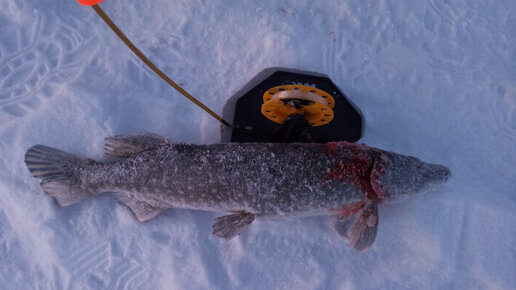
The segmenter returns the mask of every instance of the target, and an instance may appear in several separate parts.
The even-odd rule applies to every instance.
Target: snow
[[[0,14],[0,134],[0,192],[0,289],[315,289],[510,289],[516,285],[516,98],[516,2],[475,0],[443,1],[314,1],[296,0],[238,1],[136,1],[132,0],[104,1],[101,6],[144,53],[184,88],[220,114],[226,100],[257,73],[266,67],[281,66],[326,73],[363,112],[366,122],[362,143],[449,166],[454,177],[436,190],[398,205],[380,207],[379,231],[375,245],[368,252],[357,252],[335,233],[328,218],[258,219],[237,238],[228,242],[210,236],[214,213],[186,210],[168,210],[147,223],[138,223],[128,209],[117,203],[111,194],[103,194],[62,209],[41,190],[22,162],[26,148],[39,143],[98,160],[102,156],[104,136],[149,131],[181,142],[210,143],[218,142],[219,123],[162,82],[134,56],[89,7],[81,7],[74,1],[4,0]]]

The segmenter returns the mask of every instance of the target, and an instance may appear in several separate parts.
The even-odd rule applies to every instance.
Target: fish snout
[[[424,162],[417,158],[389,152],[385,155],[385,172],[377,178],[378,185],[388,194],[387,203],[397,203],[402,201],[409,197],[425,191],[443,183],[451,177],[451,172],[446,166]]]
[[[430,168],[425,174],[426,177],[428,182],[435,182],[439,183],[447,181],[451,176],[452,175],[450,169],[443,165],[437,164],[430,164],[426,163],[428,164]]]

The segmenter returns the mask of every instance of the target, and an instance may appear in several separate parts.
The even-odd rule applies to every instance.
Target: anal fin
[[[122,203],[129,207],[136,217],[140,222],[148,221],[156,216],[161,212],[167,208],[157,207],[152,205],[146,202],[134,198],[131,194],[123,192],[118,192],[114,194],[117,200]]]
[[[163,137],[150,133],[143,133],[138,135],[119,135],[111,137],[107,137],[105,140],[105,157],[109,157],[124,158],[133,156],[145,151],[151,150],[163,145],[167,144],[171,144],[171,141]]]
[[[213,230],[212,234],[217,237],[220,237],[228,240],[233,238],[239,234],[242,230],[254,220],[255,216],[254,214],[245,211],[239,213],[221,216],[216,218],[213,226]]]

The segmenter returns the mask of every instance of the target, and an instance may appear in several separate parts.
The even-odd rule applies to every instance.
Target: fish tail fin
[[[60,206],[67,206],[76,203],[95,192],[83,186],[78,177],[74,172],[74,169],[81,165],[84,161],[92,161],[82,159],[62,151],[42,145],[35,145],[28,149],[25,155],[25,162],[28,169],[34,177],[42,180],[40,184],[45,193],[54,197]]]

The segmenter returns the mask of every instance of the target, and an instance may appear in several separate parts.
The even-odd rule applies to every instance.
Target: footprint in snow
[[[32,25],[28,26],[19,25],[17,29],[12,30],[11,34],[3,36],[7,41],[0,42],[0,122],[5,123],[24,116],[39,107],[50,98],[60,88],[76,78],[82,64],[87,58],[78,56],[78,54],[91,54],[91,49],[86,47],[91,43],[90,39],[85,39],[74,26],[66,23],[55,17],[48,17],[44,19],[37,14]],[[16,26],[14,23],[9,26]]]

